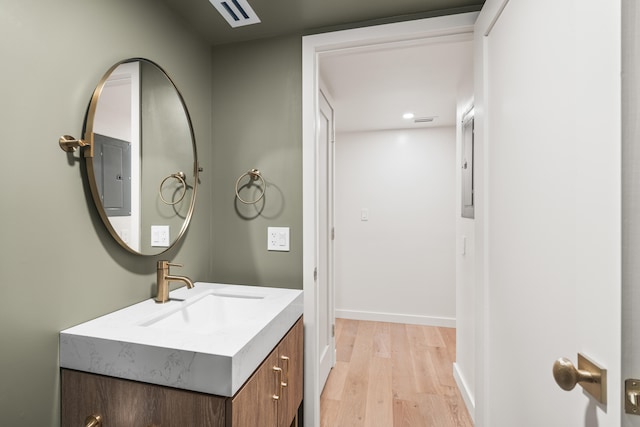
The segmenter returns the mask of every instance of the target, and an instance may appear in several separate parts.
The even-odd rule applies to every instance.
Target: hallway
[[[391,323],[336,319],[336,365],[331,372],[321,397],[321,427],[363,426],[368,427],[429,427],[473,427],[472,423],[454,380],[452,365],[455,359],[455,329]]]

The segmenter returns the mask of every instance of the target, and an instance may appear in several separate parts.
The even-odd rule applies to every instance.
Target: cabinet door
[[[298,408],[302,400],[303,392],[303,322],[301,317],[281,342],[278,347],[279,365],[282,369],[284,386],[278,409],[278,427],[289,427],[297,414]]]
[[[102,415],[103,425],[110,427],[152,426],[157,427],[187,426],[194,427],[225,427],[225,398],[194,392],[81,372],[61,369],[62,406],[61,427],[83,426],[86,417],[90,415]]]
[[[281,373],[273,369],[278,367],[278,362],[277,351],[274,350],[230,401],[231,406],[228,411],[233,427],[275,427],[277,420],[277,406],[279,401]],[[278,396],[277,400],[274,396]]]

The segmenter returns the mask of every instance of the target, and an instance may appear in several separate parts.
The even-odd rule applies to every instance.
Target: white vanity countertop
[[[150,299],[62,331],[60,335],[60,367],[224,396],[233,396],[303,313],[303,296],[300,290],[196,282],[193,289],[180,288],[170,292],[170,302],[161,305]]]

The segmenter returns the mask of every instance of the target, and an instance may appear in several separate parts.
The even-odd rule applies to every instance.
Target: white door
[[[318,150],[318,192],[320,203],[320,208],[318,214],[319,236],[326,236],[318,238],[318,277],[317,284],[318,288],[319,328],[318,336],[319,342],[319,389],[322,390],[332,367],[335,363],[334,313],[333,294],[333,226],[334,219],[333,210],[333,183],[334,175],[333,171],[334,147],[334,112],[324,92],[321,90],[319,95]]]
[[[619,426],[621,421],[620,376],[621,343],[620,264],[621,260],[620,133],[620,0],[488,0],[475,28],[484,63],[477,65],[484,74],[480,125],[484,149],[485,245],[485,375],[480,404],[482,416],[477,425],[496,427],[525,426],[538,427]],[[571,392],[562,391],[555,383],[550,370],[555,359],[566,356],[575,363],[578,351],[608,369],[607,404],[599,404],[578,386]]]

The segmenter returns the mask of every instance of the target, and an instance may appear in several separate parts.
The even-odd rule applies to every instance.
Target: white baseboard
[[[345,310],[335,309],[335,316],[338,318],[342,318],[358,320],[375,321],[395,323],[401,323],[431,326],[456,328],[456,318],[431,317],[433,316],[412,315],[389,313],[369,312],[349,310]]]
[[[453,375],[456,383],[459,389],[468,411],[471,418],[475,424],[475,402],[474,395],[468,386],[461,372],[460,371],[457,363],[453,363]]]

